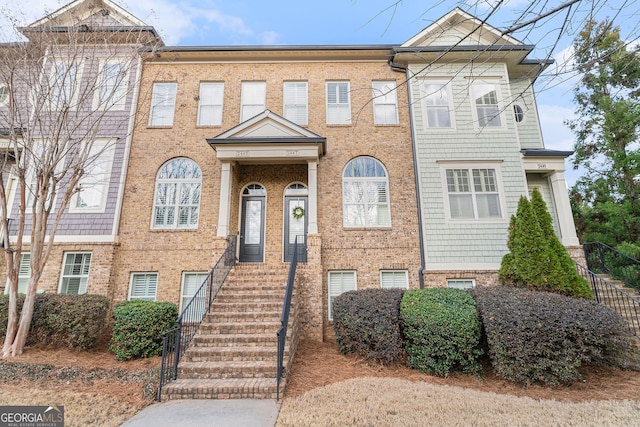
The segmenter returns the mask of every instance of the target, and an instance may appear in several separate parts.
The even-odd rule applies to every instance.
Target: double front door
[[[239,262],[263,262],[265,255],[265,240],[266,236],[265,227],[266,197],[261,195],[251,195],[242,197],[239,252]],[[306,238],[308,222],[307,217],[308,200],[307,196],[285,196],[284,202],[283,247],[283,257],[285,261],[290,261],[292,257],[296,238],[298,243],[298,261],[306,262]],[[269,236],[275,239],[276,236]]]

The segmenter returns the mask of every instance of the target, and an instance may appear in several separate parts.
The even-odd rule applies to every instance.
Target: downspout
[[[418,272],[419,285],[420,289],[424,289],[424,282],[423,273],[425,269],[425,252],[423,238],[423,225],[422,220],[421,197],[417,158],[417,153],[415,141],[414,123],[413,119],[412,108],[413,103],[411,93],[409,81],[410,81],[409,71],[407,66],[399,64],[393,62],[394,58],[393,53],[388,62],[388,63],[393,71],[404,72],[406,76],[405,85],[406,83],[409,106],[409,114],[411,134],[412,153],[413,157],[414,176],[416,192],[417,211],[418,219],[419,242],[420,254],[420,265]]]

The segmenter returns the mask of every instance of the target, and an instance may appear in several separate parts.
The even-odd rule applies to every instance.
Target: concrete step
[[[179,378],[163,388],[163,400],[190,399],[276,399],[276,380],[272,378],[223,379],[204,379],[200,380],[184,379]],[[284,390],[284,384],[281,383],[281,390]]]
[[[257,360],[252,361],[217,361],[181,362],[178,367],[178,378],[193,379],[214,379],[237,378],[275,378],[277,373],[276,360],[267,361]]]

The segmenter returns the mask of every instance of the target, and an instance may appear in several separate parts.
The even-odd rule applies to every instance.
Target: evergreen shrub
[[[404,344],[400,328],[400,302],[405,291],[401,289],[378,289],[348,291],[335,298],[333,308],[334,329],[340,352],[344,354],[352,353],[360,355],[366,359],[385,364],[395,363],[405,358]]]
[[[481,327],[474,300],[467,291],[448,288],[431,288],[405,292],[403,297],[400,310],[401,322],[409,366],[428,373],[445,376],[454,370],[460,370],[466,373],[478,373],[481,368],[477,358],[483,353],[480,347]]]
[[[117,360],[129,360],[135,358],[145,358],[160,355],[162,350],[162,334],[176,327],[176,323],[178,315],[177,307],[174,303],[137,300],[121,302],[114,309],[115,322],[113,328],[113,334],[110,344],[110,350],[115,353]]]
[[[482,322],[492,366],[499,377],[522,384],[539,383],[552,386],[574,383],[579,377],[578,368],[585,363],[596,364],[616,364],[621,352],[625,351],[629,341],[629,331],[623,319],[608,308],[588,299],[576,299],[558,294],[504,286],[473,289],[471,293],[476,302]]]

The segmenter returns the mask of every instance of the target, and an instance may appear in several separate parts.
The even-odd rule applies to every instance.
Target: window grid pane
[[[141,300],[155,301],[157,289],[157,281],[158,277],[157,273],[134,273],[132,276],[131,291],[129,299],[134,300],[140,299]]]
[[[86,293],[86,289],[89,273],[92,253],[66,253],[64,261],[61,290],[61,294],[82,294]]]
[[[198,110],[198,126],[220,126],[222,122],[224,83],[201,83],[200,86],[199,105]]]
[[[451,128],[451,121],[449,101],[448,97],[447,84],[443,83],[433,83],[425,83],[421,86],[426,114],[427,127],[432,128]]]
[[[397,98],[396,86],[395,82],[373,82],[373,95],[374,123],[377,124],[398,124]]]
[[[387,227],[391,225],[388,183],[385,171],[382,166],[377,160],[365,157],[353,159],[346,167],[343,176],[343,223],[345,227]]]
[[[480,127],[501,127],[501,122],[498,102],[497,89],[495,84],[487,83],[474,83],[472,87],[478,119],[478,123]]]
[[[451,219],[498,219],[502,218],[500,195],[498,189],[496,170],[487,168],[485,169],[446,169],[446,175],[448,196]],[[470,174],[473,178],[473,186],[470,185],[469,178]]]
[[[306,82],[285,82],[284,85],[283,107],[284,117],[289,120],[299,125],[306,125],[308,122],[308,91]]]
[[[194,161],[184,158],[171,160],[161,168],[158,174],[154,203],[153,228],[197,228],[199,216],[199,210],[201,190],[201,172],[199,167]]]
[[[176,99],[177,83],[154,83],[153,88],[150,124],[152,126],[173,126],[174,109]]]
[[[351,124],[351,113],[349,95],[349,82],[327,82],[327,124]]]

